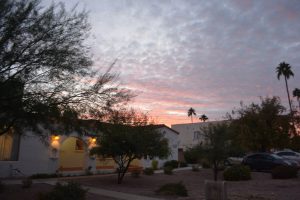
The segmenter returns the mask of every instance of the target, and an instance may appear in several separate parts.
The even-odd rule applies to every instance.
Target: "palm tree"
[[[287,81],[290,77],[290,76],[294,76],[294,74],[291,69],[291,66],[287,63],[283,62],[279,64],[276,69],[278,81],[279,79],[280,81],[280,77],[283,76],[284,76],[285,80],[286,87],[288,98],[290,109],[291,114],[292,112],[291,101],[290,99],[289,90],[288,86]]]
[[[296,97],[299,104],[299,110],[300,108],[300,89],[296,88],[293,90],[293,96]]]
[[[197,116],[196,115],[195,109],[194,109],[191,107],[188,111],[188,117],[191,117],[191,121],[193,124],[193,115]]]
[[[200,115],[202,116],[198,119],[204,122],[208,120],[208,117],[204,114],[202,115]]]

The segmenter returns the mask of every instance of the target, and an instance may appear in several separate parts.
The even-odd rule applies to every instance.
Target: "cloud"
[[[114,59],[119,58],[115,70],[119,71],[121,80],[124,85],[135,90],[140,95],[133,101],[136,106],[151,111],[154,117],[161,123],[168,123],[189,122],[188,117],[183,115],[189,107],[194,107],[199,114],[205,113],[210,119],[220,119],[228,112],[238,105],[242,99],[246,104],[255,101],[259,101],[259,96],[273,95],[280,96],[283,102],[287,107],[287,100],[284,82],[276,79],[275,67],[284,60],[292,65],[296,77],[289,79],[290,91],[299,86],[300,66],[300,33],[300,2],[296,0],[285,1],[283,0],[265,1],[256,0],[206,1],[191,0],[187,1],[176,0],[172,1],[122,0],[102,0],[96,1],[86,0],[80,2],[79,7],[86,7],[90,12],[90,18],[93,38],[91,42],[96,61],[94,66],[99,67],[108,66]],[[74,5],[74,1],[66,1],[67,7]]]

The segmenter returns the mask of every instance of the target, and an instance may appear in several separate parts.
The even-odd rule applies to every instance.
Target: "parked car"
[[[266,171],[272,170],[274,167],[279,166],[295,166],[295,163],[293,163],[275,154],[269,153],[256,153],[252,154],[245,156],[242,162],[242,164],[249,166],[251,170]]]
[[[282,151],[278,151],[274,152],[275,154],[291,161],[296,161],[300,166],[300,153],[290,150],[284,150]]]

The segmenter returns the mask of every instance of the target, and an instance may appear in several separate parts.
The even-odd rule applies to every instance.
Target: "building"
[[[175,124],[171,125],[171,128],[180,133],[179,136],[179,149],[178,151],[180,152],[186,149],[187,148],[194,146],[202,142],[204,142],[204,138],[201,130],[209,125],[217,124],[225,122],[223,121],[210,121],[208,122],[189,123],[185,124]]]
[[[32,132],[28,131],[21,135],[10,132],[0,136],[0,177],[28,176],[34,174],[40,173],[53,174],[58,173],[66,175],[71,174],[83,174],[88,172],[95,173],[106,173],[115,171],[116,165],[112,158],[102,158],[89,155],[89,150],[96,145],[97,135],[96,133],[90,132],[81,135],[75,132],[73,132],[67,135],[58,135],[47,132],[41,135],[38,135]],[[164,125],[156,125],[157,130],[161,132],[168,140],[171,153],[167,159],[163,160],[158,159],[160,167],[166,160],[178,160],[178,154],[177,149],[179,144],[178,137],[179,133]],[[130,168],[141,167],[147,167],[151,166],[151,159],[149,158],[139,160],[134,160],[131,165]]]

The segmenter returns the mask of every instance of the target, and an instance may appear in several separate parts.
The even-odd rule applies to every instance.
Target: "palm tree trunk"
[[[290,110],[291,114],[292,112],[292,110],[290,97],[289,90],[287,82],[287,78],[285,76],[285,81],[286,87],[288,98]]]

